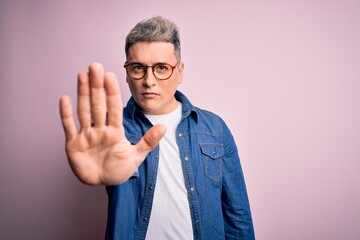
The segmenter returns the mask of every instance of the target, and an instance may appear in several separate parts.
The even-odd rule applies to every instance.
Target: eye
[[[142,72],[144,71],[144,67],[140,64],[133,64],[130,66],[130,70],[133,72]]]
[[[170,66],[169,66],[166,64],[158,64],[155,66],[155,70],[158,72],[166,72],[170,70]]]

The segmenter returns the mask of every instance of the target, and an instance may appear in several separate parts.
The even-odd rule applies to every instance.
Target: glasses
[[[152,66],[148,66],[144,64],[137,62],[125,64],[124,67],[126,70],[127,74],[131,79],[135,80],[139,80],[143,78],[146,74],[147,73],[147,69],[150,68],[152,69],[152,72],[155,77],[160,80],[165,80],[169,79],[172,75],[173,74],[173,70],[177,67],[180,62],[181,61],[177,62],[175,66],[171,66],[170,64],[164,63],[158,63]]]

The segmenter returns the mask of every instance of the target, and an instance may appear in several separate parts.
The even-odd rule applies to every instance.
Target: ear
[[[125,68],[124,67],[125,71],[126,77],[126,81],[128,84],[129,80],[129,79]],[[124,64],[124,66],[129,62],[127,60]]]
[[[178,77],[179,75],[178,80],[178,84],[181,84],[183,80],[183,78],[184,64],[182,61],[180,64],[179,62],[178,69]]]

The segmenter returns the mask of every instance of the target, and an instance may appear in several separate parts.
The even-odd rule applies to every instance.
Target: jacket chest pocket
[[[222,175],[222,159],[224,156],[224,145],[222,144],[211,143],[207,143],[205,144],[200,144],[200,148],[202,153],[202,157],[204,166],[204,173],[207,177],[216,182],[217,182],[221,179]]]

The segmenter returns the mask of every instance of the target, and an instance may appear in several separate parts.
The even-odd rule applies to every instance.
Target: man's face
[[[176,109],[178,105],[174,95],[178,86],[182,81],[184,64],[180,63],[173,71],[172,76],[166,80],[158,80],[153,74],[151,67],[148,68],[146,74],[142,79],[137,80],[131,79],[128,75],[126,80],[129,86],[132,95],[136,102],[142,109],[145,114],[154,115],[160,115],[169,113]],[[175,55],[173,43],[157,41],[155,42],[138,42],[130,47],[128,56],[127,63],[132,63],[137,62],[148,66],[152,66],[158,63],[166,63],[175,66],[177,62]]]

